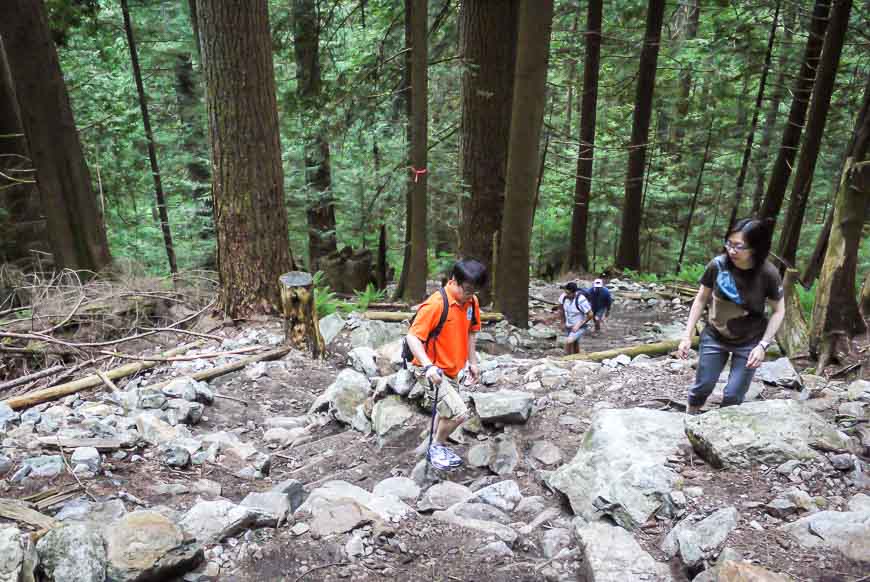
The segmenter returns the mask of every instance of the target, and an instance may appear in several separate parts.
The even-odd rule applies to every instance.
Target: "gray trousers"
[[[709,329],[705,329],[700,336],[699,347],[699,360],[695,381],[689,391],[688,403],[693,406],[702,406],[713,391],[720,375],[730,356],[731,360],[731,368],[727,383],[725,387],[722,407],[741,404],[747,392],[756,370],[747,368],[746,364],[750,353],[757,344],[755,341],[741,345],[725,344],[716,340]]]

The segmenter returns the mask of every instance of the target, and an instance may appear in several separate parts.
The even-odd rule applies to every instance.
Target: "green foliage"
[[[371,303],[383,301],[386,295],[385,290],[379,290],[371,283],[369,283],[364,291],[357,291],[355,294],[356,297],[355,306],[356,311],[366,311]]]
[[[697,284],[706,269],[706,264],[697,263],[687,265],[683,265],[679,273],[674,278],[675,280],[695,285]]]
[[[815,282],[810,289],[806,289],[800,284],[795,285],[802,311],[807,321],[811,321],[812,317],[813,303],[814,305],[817,284]]]
[[[336,312],[342,303],[325,283],[324,280],[324,275],[322,271],[317,271],[313,277],[313,286],[315,290],[315,308],[319,319]]]

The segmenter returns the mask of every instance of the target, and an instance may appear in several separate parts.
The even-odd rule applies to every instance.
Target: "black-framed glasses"
[[[749,246],[743,243],[733,243],[727,239],[724,243],[725,248],[729,250],[733,250],[739,252],[751,249]]]

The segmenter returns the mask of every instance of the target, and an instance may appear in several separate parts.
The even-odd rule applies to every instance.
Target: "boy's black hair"
[[[458,284],[469,283],[478,288],[484,287],[488,281],[488,275],[487,268],[481,263],[474,259],[461,259],[454,264],[451,274],[451,276]]]
[[[772,241],[772,230],[775,223],[773,219],[759,219],[750,217],[737,221],[726,235],[726,239],[736,232],[742,233],[748,247],[752,250],[753,266],[751,270],[756,271],[760,270],[764,264],[770,252]],[[725,255],[728,259],[729,266],[733,265],[726,250]]]

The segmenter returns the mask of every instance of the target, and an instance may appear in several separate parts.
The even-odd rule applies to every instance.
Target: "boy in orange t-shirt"
[[[420,306],[406,339],[407,344],[414,356],[413,364],[419,367],[428,382],[438,386],[437,421],[435,426],[433,442],[429,450],[429,458],[433,465],[442,468],[455,468],[462,464],[462,459],[447,447],[447,440],[450,434],[468,418],[467,407],[458,392],[457,374],[468,364],[468,371],[472,383],[477,382],[480,376],[476,351],[476,336],[480,328],[480,315],[478,302],[474,298],[475,291],[486,284],[488,277],[486,267],[474,259],[462,259],[454,265],[450,279],[444,287],[448,302],[448,315],[439,334],[431,342],[429,336],[439,323],[445,305],[440,292],[434,293]]]

